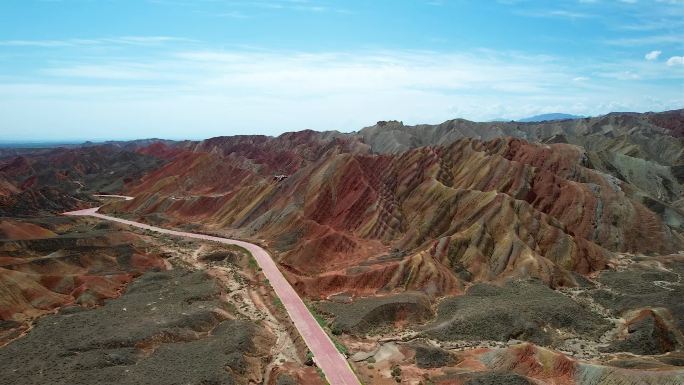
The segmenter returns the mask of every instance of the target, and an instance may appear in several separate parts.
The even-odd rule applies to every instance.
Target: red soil
[[[0,239],[15,240],[25,240],[47,238],[56,236],[56,234],[49,230],[34,224],[12,220],[0,220]]]

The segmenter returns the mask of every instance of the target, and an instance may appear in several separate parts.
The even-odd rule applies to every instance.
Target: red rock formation
[[[25,240],[47,238],[57,236],[54,232],[34,224],[30,223],[5,219],[7,220],[0,220],[0,239],[15,240]]]
[[[158,255],[142,253],[130,245],[142,242],[137,235],[130,233],[120,234],[113,232],[105,235],[91,238],[84,238],[78,241],[77,250],[71,252],[69,246],[44,256],[36,252],[20,251],[33,246],[18,243],[23,241],[7,242],[3,244],[0,256],[0,320],[9,320],[24,322],[62,306],[75,303],[88,306],[101,304],[104,299],[117,297],[128,282],[149,269],[166,269],[166,262]],[[44,243],[46,248],[51,244],[59,245],[60,240],[55,238],[55,234],[50,232],[49,239],[38,239],[32,232],[32,244]]]
[[[603,268],[612,251],[673,251],[683,244],[680,236],[669,229],[656,214],[623,192],[626,183],[587,167],[583,149],[569,144],[532,144],[519,139],[459,140],[447,146],[418,148],[396,155],[371,155],[363,145],[347,139],[324,140],[320,133],[302,132],[271,139],[264,137],[217,138],[199,143],[176,155],[168,164],[138,181],[130,190],[136,200],[120,203],[110,210],[136,211],[140,214],[162,213],[172,221],[201,221],[215,227],[240,229],[243,236],[267,239],[300,290],[312,296],[326,295],[355,288],[361,293],[408,288],[425,290],[435,295],[458,291],[469,280],[493,281],[510,277],[537,276],[552,285],[574,285],[573,271],[586,274]],[[278,182],[272,175],[283,172],[290,176]]]

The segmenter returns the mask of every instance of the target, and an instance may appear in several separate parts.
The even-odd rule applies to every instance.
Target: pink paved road
[[[225,238],[194,233],[171,230],[109,216],[97,213],[99,207],[64,213],[65,215],[78,216],[91,216],[169,235],[199,239],[243,247],[251,253],[274,289],[314,357],[315,362],[325,375],[330,385],[361,385],[351,369],[347,361],[337,349],[327,334],[314,318],[302,300],[283,275],[267,251],[256,245],[247,242]]]

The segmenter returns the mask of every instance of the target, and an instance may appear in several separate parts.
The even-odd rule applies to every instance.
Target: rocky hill
[[[449,122],[440,125],[408,127],[396,122],[379,123],[356,134],[301,132],[272,137],[254,136],[216,138],[184,145],[165,165],[131,184],[128,191],[137,198],[110,210],[165,217],[169,222],[198,221],[212,228],[238,228],[242,236],[264,238],[281,254],[281,261],[303,292],[312,295],[324,295],[349,289],[367,293],[408,288],[427,291],[434,295],[460,291],[470,281],[494,281],[510,277],[538,277],[552,286],[576,285],[575,273],[586,274],[601,270],[615,253],[671,253],[683,249],[681,204],[682,188],[677,166],[684,147],[673,129],[654,124],[676,113],[654,114],[611,114],[606,117],[540,124]],[[613,139],[602,148],[592,136]],[[593,143],[594,151],[580,146],[579,142]],[[653,147],[655,143],[667,143],[659,152]],[[560,135],[574,140],[559,140]]]
[[[134,143],[127,146],[109,145],[88,146],[73,148],[59,148],[0,157],[0,215],[11,216],[21,216],[50,213],[57,213],[78,207],[84,207],[93,202],[89,194],[96,193],[110,193],[121,191],[125,185],[162,164],[163,159],[137,152],[138,146]]]
[[[301,131],[273,137],[256,135],[211,138],[203,141],[143,141],[16,154],[0,159],[0,234],[15,240],[4,243],[8,257],[32,247],[31,236],[58,243],[64,236],[55,228],[40,228],[16,219],[89,205],[90,193],[105,192],[136,196],[134,200],[109,203],[101,210],[155,224],[250,239],[269,248],[296,289],[327,317],[331,330],[358,355],[355,368],[366,382],[380,370],[396,378],[403,368],[407,379],[429,378],[432,383],[498,383],[503,377],[523,383],[574,384],[569,378],[591,379],[581,383],[677,383],[683,355],[681,280],[684,243],[684,110],[655,113],[614,113],[599,117],[534,123],[448,121],[438,125],[407,126],[395,121],[382,122],[354,133]],[[8,258],[3,287],[38,287],[52,301],[46,309],[80,300],[78,295],[65,295],[44,282],[43,262],[17,265]],[[32,301],[14,301],[13,314],[33,311]],[[136,264],[111,264],[112,271],[141,273]],[[101,289],[111,282],[90,287],[96,298],[112,296]],[[74,279],[96,275],[86,264]],[[466,376],[453,371],[455,365],[477,371]],[[120,258],[119,254],[101,251],[98,255]]]

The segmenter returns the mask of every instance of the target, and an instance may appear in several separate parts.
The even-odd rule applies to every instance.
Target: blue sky
[[[380,120],[397,119],[409,123],[435,123],[459,117],[475,120],[512,119],[553,111],[593,116],[613,111],[657,111],[684,107],[684,0],[489,0],[378,0],[374,1],[302,0],[3,0],[0,4],[0,141],[37,140],[129,139],[146,137],[195,138],[239,134],[273,134],[302,129],[354,131]]]

